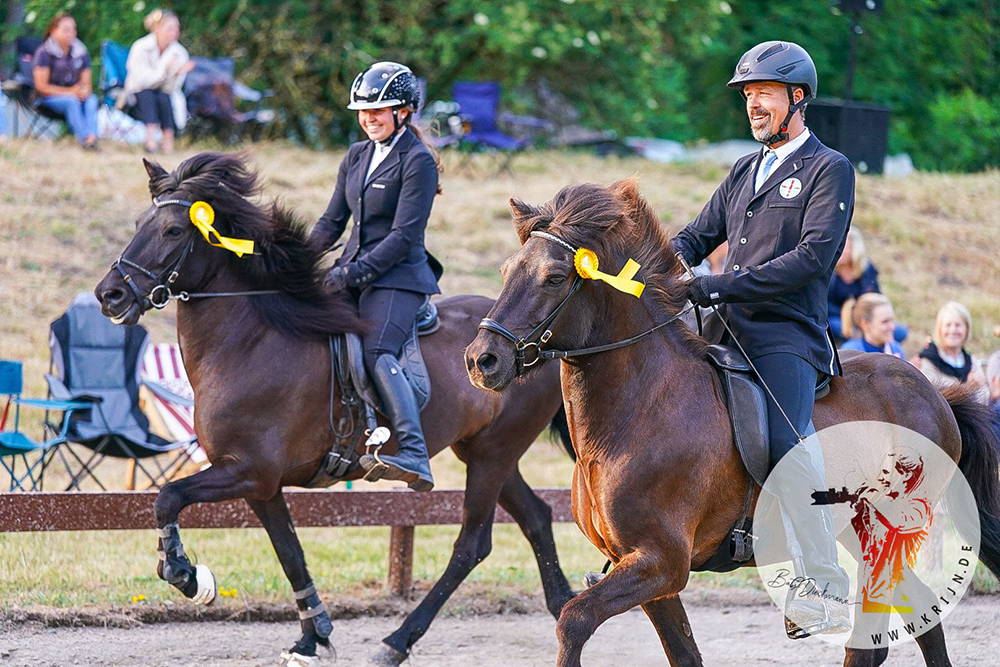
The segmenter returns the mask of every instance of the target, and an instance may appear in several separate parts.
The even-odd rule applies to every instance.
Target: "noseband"
[[[523,376],[526,368],[533,366],[541,359],[563,359],[599,353],[616,349],[633,344],[657,330],[675,321],[695,306],[691,304],[663,322],[631,338],[603,345],[571,350],[543,349],[541,346],[549,341],[552,335],[552,329],[570,299],[581,287],[583,278],[577,273],[568,293],[546,318],[523,337],[519,337],[494,319],[487,317],[482,319],[478,328],[501,336],[514,343],[515,365],[515,377]],[[541,231],[532,231],[529,236],[541,238],[560,245],[575,256],[579,250],[564,240],[550,233]],[[526,362],[528,348],[534,348],[534,356]]]
[[[112,264],[112,268],[118,271],[144,311],[151,307],[162,310],[173,296],[170,286],[177,280],[181,266],[194,247],[196,229],[192,228],[186,244],[176,259],[161,272],[156,274],[140,265],[124,257],[124,253]],[[140,290],[125,267],[129,267],[152,279],[154,284],[152,288],[146,293]],[[178,199],[160,200],[154,197],[153,204],[158,208],[170,205],[192,206],[192,202]]]

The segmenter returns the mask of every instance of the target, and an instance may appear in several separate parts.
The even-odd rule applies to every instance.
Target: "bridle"
[[[260,290],[236,292],[215,292],[193,293],[182,291],[175,294],[170,288],[178,278],[181,267],[194,248],[197,229],[192,227],[187,242],[178,255],[164,270],[157,274],[125,257],[124,253],[112,264],[112,268],[118,271],[125,283],[138,301],[143,312],[151,308],[162,309],[173,299],[184,301],[194,298],[272,294],[276,294],[280,290]],[[139,272],[153,281],[153,287],[147,292],[141,291],[125,267]],[[152,202],[157,209],[170,205],[192,206],[192,202],[180,199],[161,200],[154,197]]]
[[[665,321],[633,337],[607,344],[571,350],[543,349],[541,346],[548,342],[552,336],[552,329],[571,298],[582,286],[583,278],[578,272],[567,294],[562,300],[546,317],[525,336],[519,337],[494,319],[487,317],[482,319],[478,328],[501,336],[514,343],[515,377],[521,377],[526,369],[545,359],[564,359],[600,353],[628,346],[678,319],[695,306],[689,305]],[[532,231],[529,236],[541,238],[560,245],[575,256],[579,250],[566,241],[550,233],[541,231]],[[534,356],[527,360],[527,350],[534,348]]]

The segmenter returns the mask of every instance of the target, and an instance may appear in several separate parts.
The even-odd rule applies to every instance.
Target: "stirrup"
[[[389,429],[383,426],[378,426],[372,433],[366,441],[366,454],[372,457],[375,461],[375,465],[368,469],[363,479],[370,482],[378,481],[389,470],[389,466],[382,461],[379,456],[379,452],[385,443],[390,439],[391,435]]]
[[[835,619],[831,617],[829,603],[820,603],[824,612],[824,619],[801,626],[784,614],[785,631],[788,638],[793,640],[806,638],[812,635],[823,634],[835,634],[851,631],[851,623],[850,618],[844,619]]]

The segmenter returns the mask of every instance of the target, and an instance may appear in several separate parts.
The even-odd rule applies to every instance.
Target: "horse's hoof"
[[[378,651],[368,659],[368,664],[375,667],[398,667],[407,659],[407,655],[398,651],[392,647],[383,643]]]
[[[306,656],[293,652],[285,651],[281,653],[279,667],[318,667],[319,661],[318,656]]]
[[[588,572],[583,575],[582,582],[585,588],[589,588],[595,585],[603,579],[607,574],[600,572]]]
[[[215,600],[217,592],[215,578],[208,566],[199,563],[195,568],[197,591],[192,599],[195,603],[209,605]]]

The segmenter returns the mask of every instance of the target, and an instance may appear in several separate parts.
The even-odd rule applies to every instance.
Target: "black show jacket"
[[[827,295],[832,272],[844,246],[854,209],[855,172],[848,159],[811,136],[779,165],[756,193],[752,190],[763,151],[740,158],[700,214],[672,240],[673,246],[691,265],[696,265],[724,241],[730,242],[724,274],[704,277],[704,286],[714,303],[729,304],[720,310],[751,359],[775,352],[791,352],[803,358],[821,372],[839,376],[841,368],[827,319]]]
[[[442,272],[441,264],[426,251],[424,244],[425,231],[438,184],[438,173],[433,157],[411,130],[407,130],[365,183],[365,178],[374,152],[375,142],[364,141],[353,144],[340,166],[336,187],[327,209],[314,227],[311,241],[329,249],[345,230],[349,216],[355,221],[344,251],[336,264],[346,267],[348,286],[359,289],[368,285],[408,290],[428,294],[440,293],[437,281]]]

